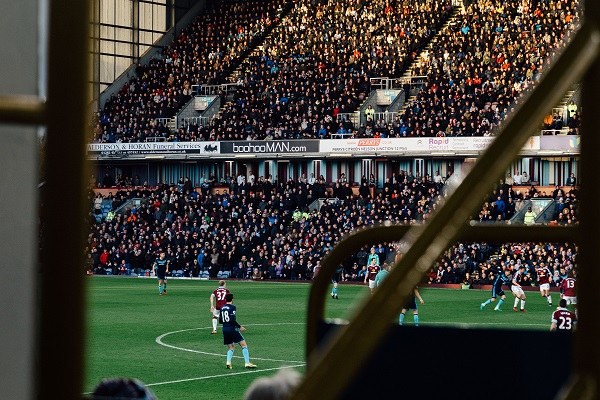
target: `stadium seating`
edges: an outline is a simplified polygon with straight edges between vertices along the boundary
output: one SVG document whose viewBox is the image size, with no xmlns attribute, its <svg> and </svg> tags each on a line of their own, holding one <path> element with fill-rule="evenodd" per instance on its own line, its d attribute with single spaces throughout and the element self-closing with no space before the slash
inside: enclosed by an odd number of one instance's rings
<svg viewBox="0 0 600 400">
<path fill-rule="evenodd" d="M 437 36 L 424 67 L 429 81 L 393 127 L 399 136 L 486 136 L 499 124 L 513 107 L 522 92 L 534 85 L 550 59 L 558 50 L 564 37 L 572 33 L 579 21 L 578 2 L 574 0 L 544 1 L 525 3 L 495 0 L 483 2 L 468 2 L 460 16 L 448 30 Z M 573 122 L 574 130 L 578 122 Z"/>
<path fill-rule="evenodd" d="M 154 59 L 147 65 L 138 65 L 133 79 L 106 102 L 104 108 L 98 113 L 94 133 L 94 142 L 143 141 L 149 137 L 168 138 L 169 129 L 163 124 L 157 122 L 157 118 L 172 117 L 175 113 L 192 96 L 191 85 L 219 83 L 229 76 L 240 60 L 264 35 L 269 27 L 277 21 L 288 3 L 284 0 L 222 0 L 209 3 L 208 9 L 196 18 L 190 26 L 181 32 L 170 46 L 164 49 L 160 58 Z"/>
<path fill-rule="evenodd" d="M 99 273 L 116 273 L 120 260 L 125 259 L 135 274 L 142 275 L 150 266 L 159 249 L 165 250 L 172 263 L 173 276 L 251 279 L 254 267 L 261 271 L 261 279 L 310 280 L 318 263 L 344 234 L 361 227 L 386 222 L 413 224 L 426 220 L 431 212 L 437 208 L 444 193 L 444 184 L 402 173 L 387 181 L 383 189 L 372 196 L 370 190 L 354 195 L 349 186 L 338 182 L 327 185 L 319 179 L 312 185 L 299 181 L 290 181 L 270 186 L 247 186 L 235 188 L 228 194 L 208 194 L 199 199 L 181 192 L 178 185 L 161 186 L 153 190 L 121 190 L 113 196 L 124 203 L 129 198 L 145 197 L 149 201 L 140 205 L 135 212 L 127 210 L 111 219 L 94 222 L 89 240 L 90 269 Z M 575 264 L 577 248 L 571 243 L 540 244 L 528 243 L 493 244 L 481 243 L 458 243 L 446 251 L 432 268 L 428 283 L 479 285 L 490 283 L 500 267 L 527 264 L 531 279 L 535 278 L 534 267 L 544 262 L 556 272 L 554 283 L 558 284 Z M 351 255 L 335 277 L 340 281 L 359 281 L 364 278 L 362 267 L 366 265 L 369 249 L 364 249 L 357 254 Z M 555 195 L 562 207 L 556 211 L 556 223 L 577 223 L 577 198 L 574 189 L 564 195 L 562 189 L 556 189 Z M 380 263 L 392 262 L 397 248 L 388 242 L 374 247 Z M 319 209 L 310 210 L 307 205 L 321 197 L 339 199 L 335 202 L 323 202 Z M 101 255 L 105 248 L 108 252 L 104 262 Z M 514 193 L 510 187 L 505 193 Z"/>
<path fill-rule="evenodd" d="M 96 142 L 137 141 L 158 137 L 168 140 L 206 140 L 320 138 L 355 136 L 487 136 L 513 107 L 520 94 L 535 83 L 548 61 L 579 22 L 578 2 L 574 0 L 536 2 L 531 6 L 497 0 L 485 2 L 467 2 L 458 17 L 441 34 L 436 31 L 451 12 L 450 2 L 421 1 L 409 6 L 378 0 L 368 4 L 350 0 L 332 3 L 305 1 L 295 3 L 291 12 L 280 20 L 286 4 L 283 0 L 257 1 L 226 0 L 219 3 L 198 17 L 192 25 L 181 33 L 170 47 L 165 49 L 161 58 L 137 69 L 136 77 L 108 102 L 99 114 L 94 138 Z M 426 85 L 404 111 L 391 122 L 381 121 L 360 130 L 349 121 L 337 120 L 337 115 L 355 111 L 370 93 L 370 78 L 381 76 L 398 77 L 416 57 L 418 51 L 435 35 L 432 47 L 414 73 L 427 76 Z M 171 117 L 191 96 L 191 84 L 224 83 L 241 61 L 242 65 L 238 81 L 242 86 L 211 123 L 203 126 L 193 125 L 175 134 L 156 120 L 160 117 Z M 570 134 L 578 133 L 579 115 L 575 108 L 566 121 L 551 115 L 549 127 L 565 127 Z M 256 52 L 246 57 L 270 27 L 272 32 Z"/>
<path fill-rule="evenodd" d="M 440 2 L 429 0 L 403 7 L 380 0 L 362 4 L 353 0 L 317 4 L 306 0 L 298 3 L 289 16 L 285 17 L 263 44 L 263 50 L 243 63 L 244 72 L 240 79 L 245 84 L 236 93 L 234 101 L 226 104 L 214 122 L 199 130 L 198 136 L 204 140 L 279 139 L 328 137 L 347 129 L 337 119 L 338 114 L 353 112 L 370 94 L 370 78 L 380 76 L 399 77 L 415 56 L 417 50 L 423 47 L 450 13 L 451 7 L 448 1 Z"/>
</svg>

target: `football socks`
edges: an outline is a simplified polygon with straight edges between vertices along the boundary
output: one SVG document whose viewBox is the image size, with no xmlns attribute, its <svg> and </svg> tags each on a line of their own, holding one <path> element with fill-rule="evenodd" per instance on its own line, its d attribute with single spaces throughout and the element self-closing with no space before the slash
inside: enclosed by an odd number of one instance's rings
<svg viewBox="0 0 600 400">
<path fill-rule="evenodd" d="M 495 310 L 499 310 L 501 306 L 504 302 L 504 300 L 502 299 L 500 299 L 496 307 L 495 306 Z"/>
<path fill-rule="evenodd" d="M 249 352 L 247 347 L 242 347 L 242 353 L 246 364 L 249 364 L 250 361 L 249 356 Z"/>
</svg>

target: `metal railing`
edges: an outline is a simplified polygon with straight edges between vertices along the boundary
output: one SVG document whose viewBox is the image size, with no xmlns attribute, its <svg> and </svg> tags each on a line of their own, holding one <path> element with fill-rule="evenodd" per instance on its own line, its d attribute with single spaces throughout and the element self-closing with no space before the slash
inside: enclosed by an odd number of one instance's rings
<svg viewBox="0 0 600 400">
<path fill-rule="evenodd" d="M 420 85 L 424 84 L 427 80 L 427 76 L 405 76 L 397 78 L 381 77 L 376 77 L 370 78 L 371 90 L 380 89 L 387 90 L 394 89 L 401 89 L 404 84 L 416 85 Z"/>
<path fill-rule="evenodd" d="M 163 126 L 167 128 L 172 120 L 172 118 L 157 117 L 159 118 L 155 118 L 155 122 L 162 125 Z"/>
<path fill-rule="evenodd" d="M 147 137 L 145 138 L 145 142 L 163 142 L 167 141 L 167 138 L 159 136 L 156 136 L 152 137 Z"/>
<path fill-rule="evenodd" d="M 396 78 L 382 77 L 374 77 L 370 79 L 371 89 L 382 89 L 386 90 L 393 89 L 398 89 L 402 88 Z"/>
<path fill-rule="evenodd" d="M 240 86 L 242 86 L 242 83 L 225 83 L 227 84 L 209 85 L 192 85 L 192 91 L 195 96 L 218 95 L 225 93 L 229 93 L 236 90 Z"/>
<path fill-rule="evenodd" d="M 383 120 L 386 123 L 392 123 L 399 114 L 398 112 L 390 112 L 387 111 L 383 112 L 376 112 L 374 115 L 374 119 L 375 121 L 379 121 Z"/>
<path fill-rule="evenodd" d="M 186 128 L 191 125 L 204 126 L 208 125 L 210 121 L 211 120 L 207 117 L 200 116 L 196 117 L 185 117 L 180 119 L 183 128 Z"/>
<path fill-rule="evenodd" d="M 338 113 L 337 118 L 337 120 L 338 124 L 339 122 L 350 121 L 356 129 L 359 124 L 360 118 L 360 117 L 358 110 L 357 112 L 347 113 Z"/>
</svg>

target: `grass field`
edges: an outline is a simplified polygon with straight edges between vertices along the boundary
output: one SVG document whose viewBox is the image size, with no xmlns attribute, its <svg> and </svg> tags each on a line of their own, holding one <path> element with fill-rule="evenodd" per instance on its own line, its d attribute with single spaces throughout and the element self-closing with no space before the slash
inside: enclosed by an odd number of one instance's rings
<svg viewBox="0 0 600 400">
<path fill-rule="evenodd" d="M 209 296 L 218 284 L 214 281 L 169 280 L 167 296 L 159 296 L 155 279 L 95 277 L 89 280 L 88 319 L 87 375 L 84 390 L 89 393 L 102 378 L 118 376 L 136 377 L 150 386 L 159 399 L 240 399 L 249 384 L 259 376 L 270 376 L 283 367 L 293 367 L 302 372 L 304 367 L 304 328 L 309 285 L 304 283 L 287 283 L 228 281 L 228 287 L 236 296 L 234 302 L 238 309 L 238 321 L 248 329 L 244 334 L 249 346 L 251 361 L 258 365 L 258 370 L 244 370 L 241 349 L 236 349 L 233 370 L 225 370 L 225 347 L 222 343 L 222 334 L 211 335 L 211 315 L 209 311 Z M 436 324 L 479 326 L 493 328 L 548 329 L 552 310 L 537 292 L 528 292 L 527 314 L 513 313 L 512 308 L 513 297 L 509 294 L 502 312 L 494 312 L 491 305 L 481 312 L 478 305 L 489 296 L 489 291 L 434 289 L 421 289 L 425 304 L 419 307 L 421 325 Z M 365 286 L 341 285 L 339 300 L 327 299 L 327 317 L 347 318 L 369 291 Z M 406 316 L 406 324 L 412 324 L 411 314 Z M 558 303 L 558 296 L 554 293 L 554 302 Z"/>
</svg>

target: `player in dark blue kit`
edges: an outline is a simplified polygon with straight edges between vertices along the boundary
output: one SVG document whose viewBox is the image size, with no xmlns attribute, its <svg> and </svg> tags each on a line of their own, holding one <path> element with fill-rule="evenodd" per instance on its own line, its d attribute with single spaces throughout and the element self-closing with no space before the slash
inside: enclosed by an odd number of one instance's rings
<svg viewBox="0 0 600 400">
<path fill-rule="evenodd" d="M 158 279 L 159 287 L 159 295 L 166 294 L 166 275 L 169 270 L 169 260 L 166 259 L 166 255 L 164 251 L 161 251 L 159 257 L 154 261 L 153 269 Z"/>
<path fill-rule="evenodd" d="M 232 369 L 232 360 L 235 347 L 235 343 L 238 343 L 242 349 L 242 353 L 245 361 L 245 368 L 251 369 L 256 368 L 255 364 L 250 363 L 248 347 L 246 342 L 240 332 L 245 331 L 245 328 L 238 323 L 236 319 L 236 307 L 232 304 L 233 298 L 233 293 L 229 293 L 225 296 L 226 304 L 220 309 L 220 321 L 223 326 L 223 331 L 224 343 L 228 348 L 226 366 L 227 369 Z"/>
<path fill-rule="evenodd" d="M 416 299 L 419 299 L 420 304 L 424 304 L 424 300 L 421 296 L 417 287 L 413 288 L 413 295 L 409 297 L 409 298 L 401 311 L 399 318 L 399 325 L 403 325 L 405 317 L 406 311 L 409 309 L 413 310 L 413 317 L 414 325 L 417 326 L 419 325 L 419 321 L 418 308 L 416 303 Z"/>
<path fill-rule="evenodd" d="M 492 294 L 491 298 L 480 304 L 480 310 L 484 310 L 485 306 L 495 301 L 498 296 L 500 296 L 500 300 L 493 310 L 497 311 L 501 311 L 500 307 L 504 302 L 506 297 L 505 293 L 502 288 L 502 285 L 507 285 L 511 282 L 510 275 L 510 271 L 507 267 L 503 272 L 498 272 L 492 286 Z"/>
</svg>

